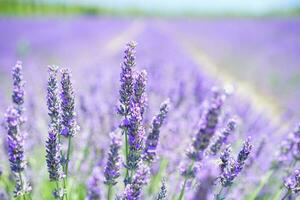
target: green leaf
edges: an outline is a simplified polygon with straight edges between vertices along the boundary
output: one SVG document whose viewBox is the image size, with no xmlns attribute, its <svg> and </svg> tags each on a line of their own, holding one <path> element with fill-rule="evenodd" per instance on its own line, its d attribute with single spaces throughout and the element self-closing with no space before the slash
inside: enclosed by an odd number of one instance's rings
<svg viewBox="0 0 300 200">
<path fill-rule="evenodd" d="M 259 185 L 249 197 L 246 197 L 246 200 L 254 200 L 258 197 L 257 196 L 263 188 L 268 182 L 271 176 L 274 172 L 274 170 L 271 170 L 269 171 L 265 174 L 261 180 Z"/>
</svg>

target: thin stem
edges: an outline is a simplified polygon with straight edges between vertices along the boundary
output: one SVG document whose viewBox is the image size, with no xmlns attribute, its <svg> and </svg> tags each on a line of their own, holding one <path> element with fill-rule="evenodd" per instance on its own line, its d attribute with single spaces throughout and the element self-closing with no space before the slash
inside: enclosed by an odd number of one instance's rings
<svg viewBox="0 0 300 200">
<path fill-rule="evenodd" d="M 112 200 L 112 195 L 113 197 L 112 193 L 113 195 L 113 189 L 111 184 L 109 185 L 108 186 L 108 191 L 107 196 L 107 200 Z"/>
<path fill-rule="evenodd" d="M 67 157 L 65 171 L 66 179 L 67 181 L 68 175 L 68 166 L 70 158 L 71 148 L 71 138 L 73 138 L 69 136 L 68 138 L 68 142 Z"/>
<path fill-rule="evenodd" d="M 182 186 L 180 194 L 178 198 L 178 200 L 182 200 L 182 199 L 184 195 L 185 189 L 188 179 L 189 178 L 185 177 L 183 186 Z M 189 167 L 188 170 L 190 171 L 194 166 L 194 160 Z"/>
<path fill-rule="evenodd" d="M 288 190 L 281 200 L 284 200 L 288 198 L 291 194 L 291 190 Z"/>
<path fill-rule="evenodd" d="M 68 139 L 68 143 L 67 154 L 66 163 L 64 169 L 65 176 L 63 180 L 63 186 L 65 191 L 65 195 L 63 196 L 65 196 L 66 200 L 68 200 L 67 190 L 67 186 L 68 172 L 68 166 L 70 158 L 71 150 L 71 138 L 73 138 L 69 136 Z"/>
<path fill-rule="evenodd" d="M 125 181 L 126 179 L 125 184 L 126 187 L 128 177 L 129 175 L 129 171 L 127 167 L 128 167 L 128 161 L 129 149 L 128 138 L 127 129 L 124 130 L 125 144 L 125 152 L 126 166 Z"/>
<path fill-rule="evenodd" d="M 185 177 L 184 183 L 181 189 L 180 196 L 179 194 L 178 200 L 182 200 L 182 199 L 184 195 L 186 184 L 188 179 L 186 178 Z"/>
<path fill-rule="evenodd" d="M 221 186 L 220 190 L 217 194 L 216 196 L 216 200 L 222 200 L 223 199 L 222 195 L 224 188 L 225 187 Z"/>
</svg>

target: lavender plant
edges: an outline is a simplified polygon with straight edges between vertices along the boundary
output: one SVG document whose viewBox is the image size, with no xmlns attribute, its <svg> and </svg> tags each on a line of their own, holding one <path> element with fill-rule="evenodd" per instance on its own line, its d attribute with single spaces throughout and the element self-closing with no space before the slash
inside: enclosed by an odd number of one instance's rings
<svg viewBox="0 0 300 200">
<path fill-rule="evenodd" d="M 155 159 L 156 155 L 156 149 L 158 144 L 160 132 L 160 129 L 164 122 L 166 118 L 170 108 L 170 103 L 169 99 L 168 99 L 161 104 L 159 113 L 153 118 L 150 131 L 148 134 L 145 144 L 145 148 L 143 154 L 143 159 L 148 162 L 150 163 L 151 162 Z"/>
<path fill-rule="evenodd" d="M 112 199 L 113 191 L 112 192 L 112 187 L 117 184 L 116 178 L 117 179 L 120 175 L 120 171 L 121 159 L 119 155 L 119 150 L 121 147 L 121 140 L 116 133 L 112 133 L 111 136 L 111 140 L 110 151 L 108 155 L 108 158 L 106 166 L 104 172 L 105 181 L 104 182 L 108 187 L 107 198 L 108 200 Z"/>
<path fill-rule="evenodd" d="M 14 196 L 17 197 L 21 196 L 24 200 L 26 199 L 26 194 L 30 192 L 31 191 L 31 187 L 27 181 L 24 175 L 24 171 L 26 167 L 26 162 L 24 152 L 24 136 L 20 131 L 20 126 L 21 122 L 20 115 L 18 110 L 12 107 L 9 107 L 6 113 L 7 133 L 7 138 L 8 154 L 10 163 L 10 167 L 13 174 L 15 178 L 16 183 L 14 192 Z"/>
<path fill-rule="evenodd" d="M 48 113 L 50 120 L 48 127 L 48 138 L 46 142 L 46 158 L 49 175 L 49 180 L 56 183 L 56 187 L 53 194 L 56 199 L 63 199 L 64 195 L 64 189 L 60 187 L 60 181 L 64 176 L 62 167 L 61 162 L 61 151 L 59 135 L 60 135 L 61 125 L 60 104 L 59 97 L 58 82 L 57 77 L 58 67 L 52 65 L 49 69 L 49 76 L 47 90 L 47 97 Z"/>
<path fill-rule="evenodd" d="M 135 51 L 136 43 L 134 42 L 128 42 L 127 47 L 124 52 L 125 56 L 124 55 L 124 60 L 121 67 L 122 70 L 120 76 L 121 87 L 119 92 L 120 96 L 119 100 L 120 104 L 118 110 L 119 115 L 123 116 L 123 120 L 121 124 L 120 123 L 120 128 L 122 129 L 125 140 L 125 165 L 127 166 L 126 173 L 124 181 L 125 185 L 127 184 L 129 176 L 128 170 L 129 162 L 129 157 L 128 159 L 129 154 L 128 133 L 130 107 L 131 99 L 133 94 L 134 74 L 135 71 L 134 68 L 136 64 L 135 61 Z"/>
<path fill-rule="evenodd" d="M 69 70 L 67 69 L 62 69 L 61 72 L 62 76 L 61 81 L 61 88 L 62 88 L 60 96 L 61 96 L 61 113 L 62 111 L 61 118 L 61 130 L 60 134 L 68 139 L 67 150 L 67 152 L 63 159 L 63 171 L 65 175 L 64 178 L 63 182 L 64 186 L 63 186 L 65 191 L 67 187 L 67 181 L 69 169 L 69 164 L 71 153 L 72 144 L 71 142 L 73 137 L 75 136 L 79 129 L 79 126 L 77 125 L 75 107 L 75 97 L 73 87 L 71 80 L 71 74 Z M 68 200 L 67 194 L 66 192 L 66 197 Z"/>
<path fill-rule="evenodd" d="M 213 136 L 216 130 L 221 112 L 222 107 L 225 99 L 225 94 L 215 89 L 214 88 L 212 97 L 210 100 L 208 105 L 203 114 L 201 118 L 199 127 L 198 131 L 193 138 L 192 146 L 188 150 L 187 154 L 188 158 L 193 162 L 187 166 L 186 169 L 182 170 L 182 174 L 184 177 L 184 182 L 180 193 L 178 199 L 179 200 L 183 198 L 186 185 L 188 180 L 195 177 L 194 173 L 198 170 L 195 165 L 203 159 L 205 151 L 210 144 L 210 140 Z"/>
</svg>

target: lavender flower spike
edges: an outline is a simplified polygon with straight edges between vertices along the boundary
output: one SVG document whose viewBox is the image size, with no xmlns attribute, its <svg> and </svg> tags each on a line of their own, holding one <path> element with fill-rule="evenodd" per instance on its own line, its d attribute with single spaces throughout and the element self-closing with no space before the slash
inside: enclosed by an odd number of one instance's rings
<svg viewBox="0 0 300 200">
<path fill-rule="evenodd" d="M 230 162 L 232 158 L 230 154 L 231 154 L 231 147 L 232 146 L 228 145 L 221 154 L 220 157 L 221 162 L 220 167 L 221 172 L 223 173 L 225 168 L 227 167 Z"/>
<path fill-rule="evenodd" d="M 204 112 L 201 119 L 200 123 L 200 127 L 193 139 L 192 147 L 188 150 L 187 156 L 192 160 L 197 161 L 199 161 L 203 159 L 203 154 L 209 145 L 210 140 L 214 134 L 216 130 L 219 119 L 224 102 L 226 96 L 223 91 L 220 91 L 213 89 L 213 95 L 211 99 L 208 104 L 208 106 Z"/>
<path fill-rule="evenodd" d="M 120 172 L 121 158 L 119 154 L 119 151 L 121 147 L 121 138 L 115 133 L 111 133 L 111 140 L 110 151 L 108 155 L 108 159 L 104 172 L 105 179 L 104 183 L 111 186 L 117 184 L 117 183 L 116 179 L 120 176 Z"/>
<path fill-rule="evenodd" d="M 127 127 L 128 133 L 129 152 L 128 159 L 126 167 L 130 170 L 136 170 L 138 166 L 138 164 L 141 159 L 142 151 L 144 148 L 144 140 L 145 130 L 142 123 L 142 119 L 140 107 L 139 107 L 134 104 L 132 104 L 130 110 L 130 112 L 129 123 Z"/>
<path fill-rule="evenodd" d="M 63 175 L 62 166 L 60 162 L 61 160 L 60 150 L 60 146 L 58 138 L 58 132 L 53 128 L 49 128 L 48 139 L 46 143 L 46 158 L 50 181 L 58 181 L 63 178 Z"/>
<path fill-rule="evenodd" d="M 22 67 L 22 63 L 21 61 L 17 61 L 16 65 L 14 66 L 12 70 L 13 84 L 13 89 L 12 100 L 17 110 L 21 116 L 24 111 L 24 105 L 23 107 L 24 101 L 25 92 L 24 89 L 25 82 L 23 79 Z"/>
<path fill-rule="evenodd" d="M 119 102 L 120 100 L 120 105 L 118 109 L 118 113 L 122 116 L 127 116 L 129 112 L 129 107 L 132 95 L 133 95 L 134 74 L 134 68 L 136 64 L 135 61 L 135 51 L 136 43 L 134 42 L 128 42 L 127 47 L 124 52 L 125 53 L 124 60 L 121 67 L 122 71 L 120 75 L 121 88 L 119 92 L 120 93 L 120 97 Z"/>
<path fill-rule="evenodd" d="M 243 146 L 241 150 L 238 155 L 237 162 L 240 163 L 238 164 L 242 166 L 246 163 L 245 162 L 247 159 L 248 158 L 253 146 L 250 142 L 251 141 L 251 137 L 249 137 L 245 140 L 247 141 L 244 141 Z"/>
<path fill-rule="evenodd" d="M 160 129 L 164 122 L 166 118 L 170 108 L 170 100 L 168 99 L 161 104 L 159 113 L 154 117 L 152 121 L 152 125 L 149 133 L 145 143 L 145 147 L 143 155 L 145 161 L 146 159 L 148 162 L 152 162 L 155 159 L 156 155 L 156 150 L 158 143 L 160 131 Z"/>
<path fill-rule="evenodd" d="M 57 78 L 58 68 L 57 66 L 49 66 L 48 70 L 49 74 L 47 89 L 47 98 L 48 114 L 50 118 L 50 121 L 49 126 L 53 127 L 54 129 L 60 133 L 61 126 L 60 121 L 61 123 L 61 115 L 59 93 L 59 89 L 58 82 Z"/>
<path fill-rule="evenodd" d="M 134 90 L 133 101 L 136 105 L 140 107 L 141 116 L 143 117 L 144 112 L 147 105 L 146 87 L 147 81 L 147 73 L 144 69 L 143 71 L 137 73 L 135 80 L 134 86 Z"/>
<path fill-rule="evenodd" d="M 58 86 L 58 82 L 57 77 L 58 67 L 54 66 L 49 66 L 49 76 L 47 90 L 47 96 L 48 114 L 50 118 L 48 135 L 48 139 L 46 143 L 46 159 L 48 168 L 49 176 L 50 181 L 59 181 L 63 176 L 62 167 L 60 161 L 61 161 L 60 146 L 59 142 L 60 124 L 61 119 L 60 118 L 60 106 Z"/>
<path fill-rule="evenodd" d="M 167 191 L 165 183 L 165 182 L 164 178 L 162 181 L 162 185 L 158 194 L 156 200 L 166 200 L 167 198 Z"/>
<path fill-rule="evenodd" d="M 243 143 L 243 146 L 241 150 L 238 155 L 237 160 L 235 160 L 229 155 L 228 157 L 226 154 L 222 154 L 224 155 L 222 159 L 222 156 L 221 158 L 223 164 L 221 166 L 221 172 L 220 181 L 223 187 L 227 187 L 232 185 L 233 181 L 238 175 L 242 170 L 245 164 L 246 159 L 247 160 L 252 149 L 252 145 L 250 142 L 250 138 L 246 138 L 248 139 Z"/>
<path fill-rule="evenodd" d="M 234 132 L 236 128 L 236 124 L 235 120 L 231 119 L 227 124 L 227 125 L 221 132 L 217 137 L 215 141 L 214 141 L 210 147 L 210 151 L 209 151 L 212 155 L 216 155 L 220 150 L 223 144 L 226 143 L 228 136 Z"/>
<path fill-rule="evenodd" d="M 79 129 L 79 125 L 78 127 L 75 117 L 76 119 L 75 104 L 75 97 L 73 87 L 71 81 L 71 75 L 68 69 L 64 69 L 60 72 L 62 73 L 62 78 L 61 83 L 62 87 L 61 98 L 62 120 L 62 124 L 63 126 L 60 134 L 66 137 L 72 137 L 76 134 Z"/>
<path fill-rule="evenodd" d="M 142 187 L 147 184 L 148 179 L 150 175 L 150 171 L 149 167 L 144 164 L 141 161 L 138 166 L 138 168 L 135 174 L 131 183 L 126 186 L 124 194 L 124 200 L 140 200 L 142 195 Z"/>
<path fill-rule="evenodd" d="M 8 133 L 7 142 L 10 165 L 11 170 L 15 176 L 16 181 L 16 185 L 14 193 L 15 196 L 22 196 L 29 192 L 32 189 L 26 181 L 22 174 L 23 173 L 26 166 L 26 163 L 24 153 L 24 136 L 21 134 L 20 129 L 20 124 L 21 124 L 19 111 L 15 108 L 13 107 L 9 107 L 6 113 L 7 133 Z"/>
</svg>

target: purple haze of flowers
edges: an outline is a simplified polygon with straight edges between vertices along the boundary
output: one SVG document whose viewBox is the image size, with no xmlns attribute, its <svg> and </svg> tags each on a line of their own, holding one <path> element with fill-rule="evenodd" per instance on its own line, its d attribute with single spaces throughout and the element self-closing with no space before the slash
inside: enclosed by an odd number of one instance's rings
<svg viewBox="0 0 300 200">
<path fill-rule="evenodd" d="M 299 193 L 300 191 L 300 169 L 299 171 L 298 169 L 294 171 L 293 175 L 292 175 L 284 180 L 284 185 L 290 192 L 295 193 Z"/>
<path fill-rule="evenodd" d="M 117 184 L 117 183 L 116 179 L 120 176 L 120 172 L 121 158 L 119 154 L 119 151 L 121 147 L 121 138 L 115 133 L 111 133 L 111 141 L 110 150 L 108 154 L 108 158 L 106 166 L 104 171 L 104 175 L 105 179 L 104 183 L 108 185 L 113 185 Z"/>
<path fill-rule="evenodd" d="M 299 160 L 300 148 L 300 125 L 298 125 L 292 133 L 288 135 L 288 138 L 282 141 L 278 158 L 278 163 L 279 165 L 284 163 L 284 162 L 289 160 L 290 157 L 291 159 L 290 155 L 293 156 L 294 159 Z"/>
<path fill-rule="evenodd" d="M 228 136 L 234 132 L 236 128 L 236 124 L 235 120 L 231 119 L 227 124 L 225 128 L 217 135 L 216 140 L 215 139 L 210 147 L 210 152 L 212 155 L 216 155 L 220 150 L 223 144 L 227 142 L 227 140 Z"/>
<path fill-rule="evenodd" d="M 215 89 L 213 89 L 213 95 L 208 104 L 208 106 L 205 110 L 201 118 L 200 123 L 200 127 L 193 139 L 192 147 L 188 150 L 187 155 L 191 160 L 198 161 L 202 160 L 203 158 L 204 151 L 206 150 L 209 145 L 210 141 L 216 130 L 219 119 L 224 102 L 225 98 L 225 94 L 222 92 Z"/>
<path fill-rule="evenodd" d="M 102 174 L 100 168 L 100 166 L 96 166 L 93 170 L 92 175 L 89 179 L 87 183 L 87 195 L 85 199 L 86 200 L 100 200 L 102 195 L 101 186 L 102 178 Z"/>
<path fill-rule="evenodd" d="M 11 170 L 15 176 L 16 184 L 14 192 L 15 197 L 16 196 L 21 196 L 25 194 L 31 190 L 31 188 L 25 179 L 25 177 L 22 177 L 22 173 L 23 173 L 26 166 L 26 163 L 24 153 L 24 137 L 20 131 L 20 125 L 21 123 L 19 111 L 15 108 L 14 107 L 10 107 L 7 111 L 5 116 L 6 116 L 7 131 L 8 135 L 7 136 L 8 152 Z"/>
<path fill-rule="evenodd" d="M 142 190 L 143 186 L 147 184 L 149 176 L 150 176 L 150 170 L 148 166 L 141 162 L 138 165 L 137 171 L 136 172 L 131 183 L 126 186 L 124 193 L 124 200 L 140 200 L 142 195 Z"/>
<path fill-rule="evenodd" d="M 146 87 L 147 81 L 147 72 L 144 70 L 140 71 L 142 72 L 137 72 L 136 76 L 135 77 L 134 87 L 132 99 L 135 105 L 140 107 L 141 116 L 143 117 L 144 112 L 147 105 Z"/>
<path fill-rule="evenodd" d="M 21 116 L 24 111 L 24 99 L 25 93 L 24 88 L 25 82 L 23 79 L 22 67 L 22 63 L 21 61 L 17 61 L 16 65 L 14 66 L 12 70 L 13 84 L 13 89 L 12 100 L 14 104 L 20 115 Z"/>
<path fill-rule="evenodd" d="M 241 150 L 238 155 L 237 160 L 236 160 L 230 156 L 230 153 L 227 149 L 227 152 L 222 154 L 221 157 L 222 164 L 220 165 L 221 171 L 220 181 L 223 187 L 226 187 L 231 186 L 234 180 L 242 170 L 249 155 L 252 149 L 252 145 L 250 142 L 250 138 L 246 138 L 248 139 L 243 143 L 243 146 Z"/>
<path fill-rule="evenodd" d="M 124 52 L 125 56 L 124 55 L 124 60 L 121 66 L 122 71 L 121 72 L 120 76 L 121 88 L 119 92 L 120 96 L 119 100 L 120 104 L 119 108 L 118 109 L 118 113 L 122 116 L 126 117 L 129 113 L 129 109 L 131 98 L 133 94 L 134 74 L 134 68 L 136 64 L 135 61 L 135 51 L 136 43 L 134 42 L 128 42 L 127 47 Z"/>
<path fill-rule="evenodd" d="M 151 128 L 146 140 L 145 145 L 145 147 L 143 155 L 144 160 L 151 162 L 155 159 L 156 155 L 156 151 L 159 139 L 160 131 L 160 129 L 164 122 L 166 118 L 170 108 L 170 100 L 168 99 L 161 104 L 159 113 L 153 118 Z"/>
<path fill-rule="evenodd" d="M 76 120 L 75 103 L 75 97 L 73 87 L 71 81 L 71 75 L 68 69 L 62 69 L 61 71 L 62 75 L 61 86 L 62 86 L 61 97 L 62 120 L 62 124 L 63 126 L 60 134 L 66 137 L 72 137 L 76 134 L 79 129 L 79 125 L 78 127 Z"/>
</svg>

